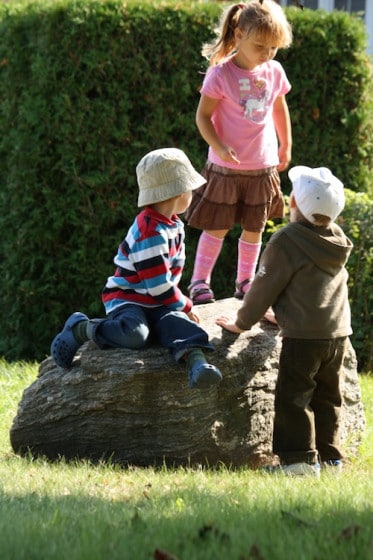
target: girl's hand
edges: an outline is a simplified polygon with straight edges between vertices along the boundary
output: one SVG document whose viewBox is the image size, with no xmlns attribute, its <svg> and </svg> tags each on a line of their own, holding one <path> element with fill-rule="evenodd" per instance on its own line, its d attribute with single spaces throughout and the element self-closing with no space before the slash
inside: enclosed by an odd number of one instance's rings
<svg viewBox="0 0 373 560">
<path fill-rule="evenodd" d="M 229 331 L 238 334 L 243 332 L 245 331 L 237 327 L 233 318 L 231 317 L 226 316 L 222 315 L 215 320 L 216 324 Z"/>
<path fill-rule="evenodd" d="M 193 309 L 187 313 L 188 318 L 193 321 L 197 323 L 197 325 L 200 321 L 199 317 L 198 315 L 194 313 Z"/>
<path fill-rule="evenodd" d="M 289 166 L 291 159 L 291 149 L 287 148 L 283 148 L 280 146 L 278 151 L 279 163 L 276 169 L 280 172 L 286 170 Z"/>
<path fill-rule="evenodd" d="M 223 160 L 229 162 L 233 162 L 240 165 L 240 161 L 237 157 L 237 155 L 234 149 L 228 146 L 223 147 L 217 151 L 217 155 Z"/>
</svg>

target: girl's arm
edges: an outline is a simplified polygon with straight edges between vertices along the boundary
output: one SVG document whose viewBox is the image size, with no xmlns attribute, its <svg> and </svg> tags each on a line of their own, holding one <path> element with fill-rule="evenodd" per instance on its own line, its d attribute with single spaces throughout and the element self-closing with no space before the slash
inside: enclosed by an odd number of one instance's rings
<svg viewBox="0 0 373 560">
<path fill-rule="evenodd" d="M 278 153 L 280 162 L 278 166 L 278 171 L 284 171 L 288 167 L 291 160 L 292 140 L 291 121 L 287 102 L 285 96 L 278 96 L 274 103 L 273 116 L 276 131 L 279 141 L 279 149 Z"/>
<path fill-rule="evenodd" d="M 222 143 L 215 131 L 211 118 L 213 113 L 219 104 L 219 100 L 208 97 L 202 94 L 199 103 L 196 114 L 196 123 L 200 133 L 203 138 L 217 155 L 222 160 L 236 163 L 240 163 L 233 148 Z"/>
</svg>

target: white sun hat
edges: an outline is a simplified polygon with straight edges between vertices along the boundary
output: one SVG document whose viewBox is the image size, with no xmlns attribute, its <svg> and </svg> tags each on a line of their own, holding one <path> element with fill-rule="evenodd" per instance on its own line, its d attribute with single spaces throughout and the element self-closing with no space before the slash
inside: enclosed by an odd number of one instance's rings
<svg viewBox="0 0 373 560">
<path fill-rule="evenodd" d="M 289 170 L 288 175 L 292 183 L 295 200 L 297 206 L 306 219 L 312 223 L 315 223 L 314 214 L 320 214 L 329 217 L 331 221 L 334 221 L 344 208 L 345 202 L 343 184 L 327 167 L 312 168 L 305 166 L 295 166 Z"/>
<path fill-rule="evenodd" d="M 170 199 L 186 192 L 191 191 L 205 184 L 206 180 L 193 167 L 189 159 L 182 150 L 175 148 L 162 148 L 150 152 L 141 159 L 136 168 L 137 178 L 139 189 L 138 206 L 141 207 Z"/>
</svg>

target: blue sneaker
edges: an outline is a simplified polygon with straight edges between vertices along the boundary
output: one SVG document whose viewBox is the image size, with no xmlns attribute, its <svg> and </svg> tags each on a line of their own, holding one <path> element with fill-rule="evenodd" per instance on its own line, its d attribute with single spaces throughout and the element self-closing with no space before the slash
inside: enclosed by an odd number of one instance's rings
<svg viewBox="0 0 373 560">
<path fill-rule="evenodd" d="M 219 384 L 222 380 L 222 375 L 219 369 L 215 366 L 205 362 L 198 361 L 193 364 L 189 371 L 189 386 L 192 388 L 207 388 Z"/>
<path fill-rule="evenodd" d="M 76 324 L 84 320 L 89 321 L 88 317 L 84 314 L 80 312 L 74 312 L 67 320 L 62 331 L 56 336 L 52 342 L 50 351 L 57 365 L 63 368 L 69 368 L 71 365 L 76 352 L 83 343 L 77 341 L 74 336 L 72 330 Z"/>
<path fill-rule="evenodd" d="M 329 472 L 335 475 L 340 473 L 343 469 L 343 465 L 342 460 L 338 459 L 332 460 L 334 459 L 330 460 L 324 461 L 321 464 L 321 468 L 325 471 Z"/>
</svg>

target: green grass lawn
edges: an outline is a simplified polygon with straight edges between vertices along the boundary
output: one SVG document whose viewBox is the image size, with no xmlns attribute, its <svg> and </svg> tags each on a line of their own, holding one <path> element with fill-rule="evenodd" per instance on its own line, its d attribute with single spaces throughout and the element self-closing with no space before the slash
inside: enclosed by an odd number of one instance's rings
<svg viewBox="0 0 373 560">
<path fill-rule="evenodd" d="M 220 470 L 131 468 L 124 469 L 108 464 L 92 465 L 87 462 L 57 463 L 18 457 L 12 452 L 9 441 L 9 430 L 23 391 L 36 377 L 38 365 L 0 363 L 0 560 L 43 559 L 92 560 L 99 559 L 152 560 L 285 560 L 368 560 L 373 558 L 373 376 L 360 376 L 367 421 L 367 430 L 357 458 L 351 459 L 340 476 L 324 473 L 319 480 L 268 475 L 246 469 L 231 471 L 223 466 Z"/>
</svg>

